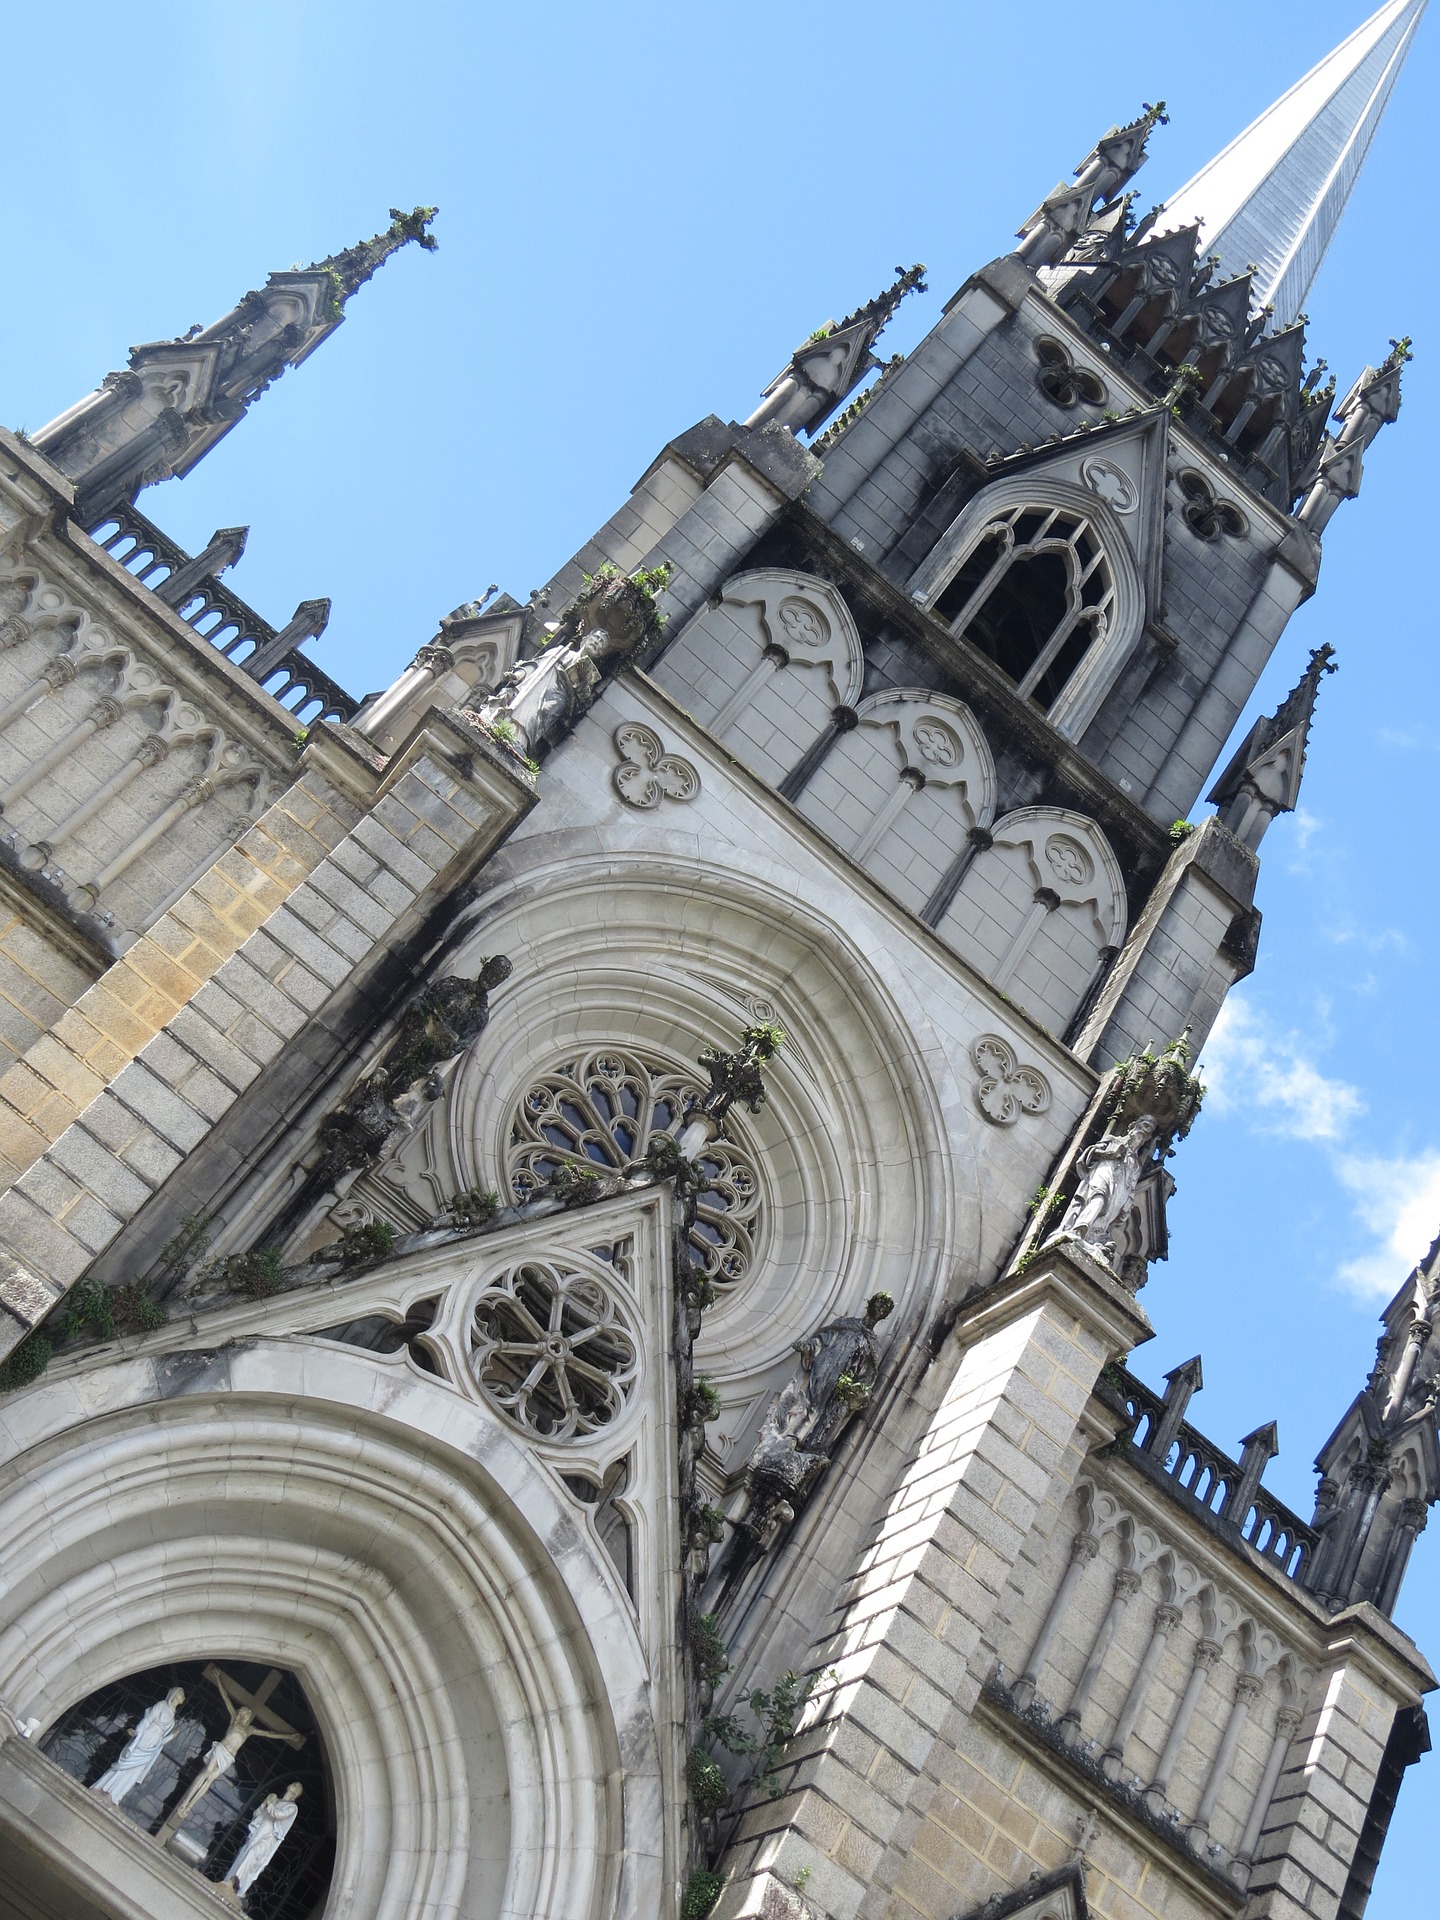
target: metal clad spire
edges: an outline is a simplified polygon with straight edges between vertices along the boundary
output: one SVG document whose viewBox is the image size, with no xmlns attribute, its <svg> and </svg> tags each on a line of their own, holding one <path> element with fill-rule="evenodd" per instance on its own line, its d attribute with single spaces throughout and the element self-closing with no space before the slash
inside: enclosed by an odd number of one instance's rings
<svg viewBox="0 0 1440 1920">
<path fill-rule="evenodd" d="M 1223 275 L 1256 266 L 1255 302 L 1274 307 L 1276 326 L 1291 324 L 1303 308 L 1426 7 L 1426 0 L 1390 0 L 1163 205 L 1159 221 L 1168 228 L 1202 222 L 1202 251 L 1219 255 Z"/>
</svg>

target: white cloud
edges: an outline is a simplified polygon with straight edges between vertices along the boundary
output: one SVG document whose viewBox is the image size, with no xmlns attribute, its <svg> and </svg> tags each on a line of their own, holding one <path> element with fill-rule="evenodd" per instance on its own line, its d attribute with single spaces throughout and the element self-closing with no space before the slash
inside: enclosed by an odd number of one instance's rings
<svg viewBox="0 0 1440 1920">
<path fill-rule="evenodd" d="M 1245 1114 L 1257 1128 L 1293 1139 L 1320 1142 L 1338 1142 L 1366 1106 L 1357 1088 L 1323 1074 L 1313 1062 L 1298 1035 L 1282 1033 L 1245 1002 L 1230 1000 L 1223 1008 L 1202 1054 L 1210 1109 L 1223 1114 Z"/>
<path fill-rule="evenodd" d="M 1368 1245 L 1336 1269 L 1335 1282 L 1364 1301 L 1387 1301 L 1428 1248 L 1440 1224 L 1440 1148 L 1407 1157 L 1363 1154 L 1346 1145 L 1351 1126 L 1366 1110 L 1358 1088 L 1320 1072 L 1302 1036 L 1281 1030 L 1245 1001 L 1231 1000 L 1225 1005 L 1201 1057 L 1207 1080 L 1207 1110 L 1240 1119 L 1253 1129 L 1316 1145 L 1324 1157 L 1334 1181 L 1348 1194 Z"/>
<path fill-rule="evenodd" d="M 1395 1293 L 1404 1277 L 1426 1252 L 1440 1224 L 1440 1150 L 1407 1159 L 1336 1154 L 1334 1163 L 1337 1176 L 1355 1198 L 1356 1211 L 1375 1240 L 1370 1249 L 1341 1266 L 1338 1276 L 1343 1285 L 1363 1298 L 1386 1300 Z"/>
</svg>

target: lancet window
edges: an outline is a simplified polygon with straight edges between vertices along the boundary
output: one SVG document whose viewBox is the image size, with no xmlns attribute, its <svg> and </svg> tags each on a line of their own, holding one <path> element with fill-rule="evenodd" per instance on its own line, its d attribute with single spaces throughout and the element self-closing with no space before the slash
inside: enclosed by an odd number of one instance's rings
<svg viewBox="0 0 1440 1920">
<path fill-rule="evenodd" d="M 967 557 L 933 601 L 934 610 L 954 631 L 982 651 L 1016 683 L 1019 692 L 1047 710 L 1055 703 L 1093 645 L 1103 640 L 1114 622 L 1115 585 L 1112 570 L 1094 526 L 1081 512 L 1021 503 L 997 514 L 980 532 Z"/>
<path fill-rule="evenodd" d="M 526 1200 L 564 1164 L 616 1174 L 644 1156 L 653 1137 L 680 1132 L 687 1109 L 704 1091 L 692 1072 L 676 1071 L 655 1057 L 607 1048 L 560 1065 L 536 1080 L 521 1099 L 513 1118 L 506 1170 L 515 1199 Z M 752 1269 L 763 1212 L 755 1152 L 733 1115 L 727 1119 L 728 1140 L 712 1142 L 696 1164 L 706 1184 L 699 1195 L 689 1244 L 708 1276 L 721 1288 L 741 1282 Z"/>
<path fill-rule="evenodd" d="M 107 1684 L 65 1713 L 38 1742 L 42 1750 L 60 1769 L 207 1881 L 238 1891 L 252 1920 L 304 1920 L 323 1906 L 335 1854 L 334 1800 L 316 1720 L 297 1677 L 277 1668 L 226 1658 L 214 1664 L 198 1660 L 157 1667 Z"/>
</svg>

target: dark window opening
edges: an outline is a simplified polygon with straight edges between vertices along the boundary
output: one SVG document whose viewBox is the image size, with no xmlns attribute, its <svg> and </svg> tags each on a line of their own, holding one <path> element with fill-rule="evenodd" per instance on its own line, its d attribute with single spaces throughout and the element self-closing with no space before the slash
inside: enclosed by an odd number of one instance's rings
<svg viewBox="0 0 1440 1920">
<path fill-rule="evenodd" d="M 213 1663 L 194 1661 L 156 1667 L 101 1688 L 63 1716 L 39 1742 L 42 1752 L 92 1792 L 108 1777 L 123 1815 L 212 1883 L 224 1881 L 249 1837 L 251 1824 L 271 1793 L 280 1801 L 294 1785 L 301 1789 L 292 1823 L 249 1887 L 242 1910 L 256 1920 L 309 1920 L 320 1912 L 331 1880 L 335 1849 L 334 1799 L 319 1729 L 298 1678 L 278 1669 L 221 1656 Z M 217 1772 L 207 1759 L 234 1726 L 235 1708 L 255 1703 L 255 1733 L 239 1742 L 230 1769 Z M 170 1730 L 152 1721 L 150 1738 L 132 1747 L 144 1715 L 181 1689 Z M 176 1823 L 175 1816 L 207 1772 L 204 1787 Z M 287 1737 L 263 1737 L 279 1727 L 288 1730 Z"/>
<path fill-rule="evenodd" d="M 1017 685 L 1034 664 L 1065 616 L 1068 580 L 1065 562 L 1057 552 L 1043 552 L 1016 559 L 967 623 L 964 636 L 984 651 Z"/>
<path fill-rule="evenodd" d="M 1017 506 L 984 531 L 969 555 L 936 597 L 933 611 L 989 658 L 1027 695 L 1048 711 L 1073 676 L 1091 645 L 1109 630 L 1114 594 L 1113 577 L 1088 519 L 1052 508 Z"/>
</svg>

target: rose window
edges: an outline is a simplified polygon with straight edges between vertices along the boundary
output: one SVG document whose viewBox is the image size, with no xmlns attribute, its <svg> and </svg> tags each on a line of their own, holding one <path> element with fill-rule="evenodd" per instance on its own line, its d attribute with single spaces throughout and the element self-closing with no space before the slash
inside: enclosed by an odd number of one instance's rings
<svg viewBox="0 0 1440 1920">
<path fill-rule="evenodd" d="M 525 1093 L 513 1122 L 506 1167 L 515 1199 L 525 1201 L 564 1164 L 620 1172 L 644 1156 L 654 1137 L 680 1133 L 688 1110 L 705 1090 L 697 1077 L 636 1054 L 604 1049 L 546 1074 Z M 717 1286 L 735 1285 L 752 1269 L 761 1214 L 760 1187 L 753 1153 L 732 1112 L 725 1123 L 731 1138 L 709 1144 L 695 1164 L 705 1184 L 699 1195 L 689 1244 L 698 1262 Z"/>
<path fill-rule="evenodd" d="M 639 1350 L 633 1329 L 612 1293 L 597 1277 L 543 1261 L 527 1261 L 485 1286 L 473 1309 L 469 1331 L 469 1362 L 475 1383 L 492 1403 L 522 1428 L 544 1439 L 561 1440 L 588 1435 L 609 1424 L 623 1411 L 636 1376 Z"/>
</svg>

